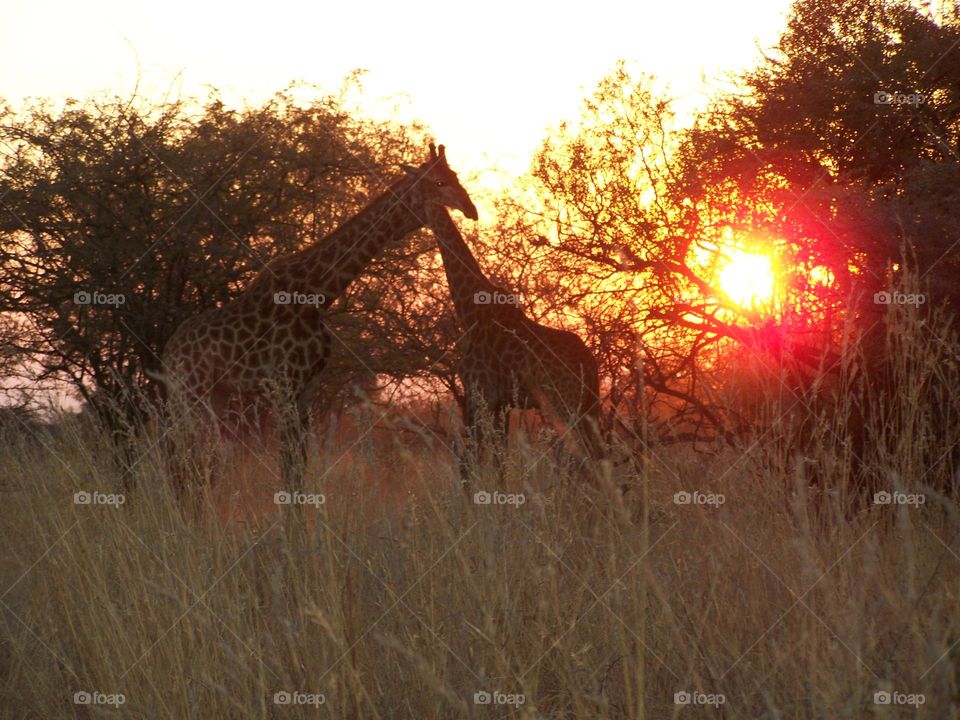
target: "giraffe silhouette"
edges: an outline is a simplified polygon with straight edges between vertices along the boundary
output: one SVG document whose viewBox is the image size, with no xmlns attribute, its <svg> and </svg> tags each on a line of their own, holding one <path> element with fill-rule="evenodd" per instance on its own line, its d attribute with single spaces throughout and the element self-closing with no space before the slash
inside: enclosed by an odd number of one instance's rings
<svg viewBox="0 0 960 720">
<path fill-rule="evenodd" d="M 327 309 L 385 246 L 424 226 L 427 207 L 434 204 L 459 210 L 470 219 L 477 220 L 476 208 L 454 172 L 438 157 L 432 143 L 429 158 L 419 166 L 402 165 L 404 176 L 330 234 L 299 251 L 272 259 L 243 293 L 228 303 L 186 320 L 172 335 L 162 354 L 163 374 L 153 374 L 161 381 L 168 399 L 176 398 L 181 407 L 201 407 L 219 421 L 233 408 L 268 407 L 275 418 L 281 447 L 281 480 L 288 489 L 301 487 L 306 464 L 306 446 L 312 403 L 322 384 L 322 373 L 331 349 L 331 335 L 325 323 Z"/>
<path fill-rule="evenodd" d="M 584 449 L 593 457 L 600 453 L 599 416 L 600 408 L 598 369 L 593 355 L 576 334 L 542 325 L 526 317 L 515 295 L 508 294 L 488 279 L 445 208 L 437 203 L 427 206 L 427 221 L 438 242 L 454 307 L 464 333 L 459 343 L 461 356 L 458 370 L 466 396 L 464 421 L 481 445 L 484 439 L 478 411 L 482 405 L 498 419 L 513 407 L 524 409 L 536 408 L 545 415 L 573 427 Z M 446 164 L 444 148 L 441 144 L 438 159 Z"/>
</svg>

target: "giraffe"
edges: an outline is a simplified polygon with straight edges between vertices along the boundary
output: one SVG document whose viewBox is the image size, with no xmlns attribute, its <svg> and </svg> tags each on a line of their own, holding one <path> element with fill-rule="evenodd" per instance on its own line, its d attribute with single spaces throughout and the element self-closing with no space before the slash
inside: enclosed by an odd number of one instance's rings
<svg viewBox="0 0 960 720">
<path fill-rule="evenodd" d="M 498 417 L 512 407 L 538 409 L 546 416 L 574 426 L 581 444 L 591 456 L 597 456 L 601 448 L 599 430 L 599 381 L 596 360 L 577 334 L 541 325 L 526 316 L 513 295 L 506 293 L 488 279 L 445 208 L 432 203 L 427 208 L 427 221 L 438 242 L 453 303 L 464 333 L 459 343 L 461 354 L 459 372 L 466 396 L 464 422 L 480 441 L 481 429 L 477 418 L 478 406 L 483 404 Z M 438 155 L 440 162 L 446 163 L 443 145 Z"/>
<path fill-rule="evenodd" d="M 281 480 L 285 487 L 295 489 L 302 485 L 306 462 L 306 441 L 310 423 L 310 408 L 322 382 L 322 373 L 331 349 L 331 335 L 324 321 L 326 310 L 387 244 L 398 240 L 425 225 L 425 208 L 432 203 L 455 209 L 474 221 L 478 216 L 476 208 L 457 177 L 431 144 L 429 158 L 419 166 L 401 165 L 405 175 L 336 230 L 299 251 L 272 259 L 240 295 L 226 304 L 186 320 L 172 335 L 162 353 L 163 373 L 155 373 L 169 399 L 172 394 L 187 406 L 201 405 L 218 421 L 240 402 L 243 408 L 264 404 L 273 411 L 281 446 Z"/>
</svg>

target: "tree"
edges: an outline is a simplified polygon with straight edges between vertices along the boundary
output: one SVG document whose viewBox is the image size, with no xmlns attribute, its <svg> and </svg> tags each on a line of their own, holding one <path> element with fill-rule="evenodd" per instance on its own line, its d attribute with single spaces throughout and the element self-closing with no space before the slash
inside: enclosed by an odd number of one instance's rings
<svg viewBox="0 0 960 720">
<path fill-rule="evenodd" d="M 623 424 L 641 419 L 654 422 L 663 441 L 714 437 L 727 430 L 722 409 L 702 391 L 704 367 L 700 362 L 718 338 L 715 308 L 699 307 L 702 324 L 690 322 L 696 296 L 720 297 L 688 263 L 689 250 L 695 241 L 699 210 L 678 193 L 675 162 L 678 140 L 669 101 L 656 95 L 652 79 L 633 80 L 621 64 L 584 103 L 583 115 L 578 124 L 562 124 L 544 143 L 535 159 L 526 198 L 503 201 L 498 245 L 514 256 L 523 253 L 525 276 L 512 278 L 534 302 L 534 310 L 549 323 L 564 325 L 584 335 L 600 361 L 607 401 Z"/>
<path fill-rule="evenodd" d="M 272 256 L 294 250 L 324 235 L 386 185 L 398 163 L 421 155 L 418 126 L 407 130 L 350 116 L 336 96 L 326 95 L 300 105 L 283 91 L 261 106 L 237 110 L 227 108 L 214 91 L 203 105 L 180 100 L 147 107 L 135 100 L 68 101 L 59 111 L 42 102 L 0 113 L 0 310 L 3 314 L 5 358 L 29 359 L 28 382 L 62 380 L 104 415 L 118 403 L 129 421 L 141 413 L 136 391 L 146 369 L 158 369 L 159 355 L 168 337 L 185 318 L 233 298 Z M 417 254 L 395 247 L 377 269 L 381 289 L 414 267 Z M 339 396 L 363 368 L 346 352 L 334 357 L 343 367 L 331 375 L 343 381 L 331 394 Z M 348 298 L 333 310 L 335 315 L 356 300 Z"/>
<path fill-rule="evenodd" d="M 798 0 L 778 46 L 730 92 L 721 94 L 689 129 L 675 129 L 669 102 L 658 96 L 650 79 L 634 80 L 622 66 L 601 82 L 576 125 L 563 125 L 546 140 L 536 158 L 524 200 L 504 202 L 499 243 L 530 258 L 524 279 L 532 297 L 551 297 L 549 288 L 563 288 L 540 306 L 556 318 L 573 318 L 604 362 L 610 401 L 634 408 L 645 407 L 663 439 L 727 437 L 753 432 L 759 419 L 748 408 L 722 399 L 731 372 L 751 361 L 802 398 L 814 417 L 824 408 L 808 402 L 824 372 L 837 372 L 852 333 L 862 339 L 868 359 L 891 332 L 885 306 L 874 302 L 875 293 L 888 290 L 915 272 L 933 305 L 944 303 L 955 313 L 958 299 L 952 277 L 959 261 L 960 166 L 957 114 L 960 110 L 960 13 L 954 1 L 935 14 L 896 0 Z M 760 245 L 782 260 L 782 297 L 768 313 L 735 304 L 716 284 L 716 269 L 726 253 Z M 875 397 L 892 380 L 889 368 L 871 358 Z M 877 407 L 857 407 L 861 421 Z"/>
</svg>

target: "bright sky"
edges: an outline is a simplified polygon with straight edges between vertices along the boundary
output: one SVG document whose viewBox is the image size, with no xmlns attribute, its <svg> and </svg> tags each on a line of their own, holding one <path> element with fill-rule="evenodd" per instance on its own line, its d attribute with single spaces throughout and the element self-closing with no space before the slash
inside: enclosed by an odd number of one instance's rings
<svg viewBox="0 0 960 720">
<path fill-rule="evenodd" d="M 445 2 L 362 2 L 319 0 L 314 2 L 222 3 L 176 0 L 153 3 L 105 0 L 72 3 L 35 0 L 6 9 L 0 31 L 0 98 L 17 105 L 25 96 L 81 99 L 99 90 L 128 96 L 141 73 L 141 95 L 161 98 L 170 88 L 185 95 L 204 94 L 206 86 L 218 86 L 229 101 L 262 99 L 297 79 L 336 89 L 350 70 L 366 69 L 366 99 L 378 115 L 401 102 L 400 120 L 417 116 L 434 129 L 437 140 L 448 145 L 451 164 L 463 175 L 490 172 L 494 166 L 514 176 L 525 170 L 547 127 L 578 116 L 580 101 L 621 57 L 635 71 L 654 75 L 678 101 L 681 111 L 699 107 L 730 71 L 751 67 L 758 59 L 757 46 L 772 46 L 785 24 L 788 0 L 691 1 L 657 2 L 599 0 L 581 3 L 487 0 L 473 4 Z"/>
<path fill-rule="evenodd" d="M 209 86 L 219 87 L 228 103 L 259 102 L 296 80 L 315 83 L 334 92 L 351 70 L 366 69 L 364 107 L 380 118 L 400 105 L 396 120 L 422 119 L 448 147 L 452 166 L 465 178 L 490 190 L 525 172 L 548 127 L 578 117 L 582 100 L 621 58 L 634 73 L 652 74 L 676 101 L 679 112 L 692 112 L 726 82 L 729 73 L 756 65 L 760 48 L 771 47 L 785 26 L 789 0 L 717 0 L 546 2 L 538 0 L 485 0 L 471 5 L 433 0 L 406 2 L 363 2 L 319 0 L 303 4 L 282 0 L 250 4 L 178 0 L 150 3 L 110 0 L 80 2 L 22 1 L 4 9 L 0 38 L 0 99 L 17 107 L 24 98 L 82 99 L 99 92 L 128 98 L 140 76 L 139 93 L 148 98 L 205 95 Z"/>
</svg>

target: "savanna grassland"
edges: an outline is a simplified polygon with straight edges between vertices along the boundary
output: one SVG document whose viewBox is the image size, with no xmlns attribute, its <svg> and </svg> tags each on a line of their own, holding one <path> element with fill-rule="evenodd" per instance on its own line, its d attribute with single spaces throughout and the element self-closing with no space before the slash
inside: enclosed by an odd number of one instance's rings
<svg viewBox="0 0 960 720">
<path fill-rule="evenodd" d="M 960 717 L 960 168 L 960 0 L 794 0 L 777 43 L 757 53 L 753 67 L 674 99 L 648 67 L 613 62 L 574 118 L 554 118 L 520 176 L 476 164 L 504 148 L 444 146 L 426 123 L 366 114 L 359 70 L 333 92 L 302 83 L 232 106 L 212 84 L 206 97 L 101 94 L 0 102 L 0 593 L 0 719 L 483 719 L 630 720 L 693 717 L 796 719 Z M 497 407 L 536 401 L 554 383 L 576 386 L 579 414 L 598 421 L 589 454 L 579 449 L 568 417 L 514 410 L 508 443 L 496 442 L 502 416 L 471 423 L 477 395 Z M 408 41 L 468 89 L 496 88 L 481 57 L 449 58 L 431 42 Z M 217 432 L 171 410 L 178 369 L 196 382 L 195 406 L 222 411 Z M 700 14 L 677 4 L 678 23 L 636 32 L 666 34 L 704 68 L 724 74 L 684 31 Z M 282 475 L 276 436 L 229 430 L 237 408 L 267 426 L 290 417 Z M 480 95 L 446 119 L 484 110 L 509 119 L 528 110 L 520 101 Z M 435 40 L 456 42 L 476 24 L 442 14 Z M 439 204 L 454 212 L 444 235 L 426 218 Z M 296 402 L 270 402 L 268 385 L 285 385 Z M 43 411 L 67 397 L 74 411 Z M 558 53 L 574 48 L 550 34 Z M 538 25 L 516 37 L 543 37 Z"/>
<path fill-rule="evenodd" d="M 960 524 L 955 500 L 935 490 L 945 464 L 922 466 L 924 423 L 939 422 L 916 408 L 915 385 L 903 384 L 884 421 L 908 437 L 897 447 L 868 444 L 864 460 L 895 500 L 853 500 L 836 474 L 851 460 L 837 441 L 839 411 L 822 415 L 802 453 L 782 449 L 796 438 L 788 420 L 771 421 L 765 434 L 739 445 L 707 448 L 650 445 L 638 462 L 587 466 L 575 454 L 556 450 L 549 434 L 513 437 L 499 476 L 489 468 L 472 468 L 476 495 L 461 493 L 452 437 L 400 429 L 368 431 L 383 413 L 371 406 L 354 414 L 349 434 L 328 430 L 313 443 L 306 506 L 274 505 L 278 481 L 270 452 L 208 458 L 221 474 L 208 491 L 180 494 L 165 473 L 157 436 L 143 437 L 133 469 L 109 438 L 75 417 L 33 434 L 7 428 L 2 456 L 3 621 L 3 717 L 258 718 L 313 717 L 372 718 L 664 718 L 696 715 L 734 718 L 953 717 L 958 711 Z M 953 373 L 942 357 L 924 354 L 919 351 L 898 364 L 906 372 L 923 372 L 933 385 Z M 99 693 L 93 704 L 75 704 L 74 693 Z"/>
</svg>

